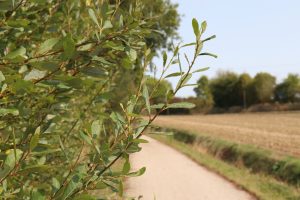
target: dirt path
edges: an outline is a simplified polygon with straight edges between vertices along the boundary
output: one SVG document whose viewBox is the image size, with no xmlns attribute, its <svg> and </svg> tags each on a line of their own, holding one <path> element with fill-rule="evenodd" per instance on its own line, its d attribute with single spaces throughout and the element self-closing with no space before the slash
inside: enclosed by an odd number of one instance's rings
<svg viewBox="0 0 300 200">
<path fill-rule="evenodd" d="M 215 174 L 200 166 L 182 154 L 175 150 L 153 139 L 147 137 L 148 143 L 143 145 L 142 151 L 132 155 L 131 160 L 133 169 L 138 169 L 144 166 L 148 167 L 145 173 L 142 177 L 130 178 L 127 182 L 127 195 L 135 197 L 142 196 L 141 200 L 207 200 L 251 200 L 255 199 L 245 192 L 237 188 L 232 184 Z"/>
</svg>

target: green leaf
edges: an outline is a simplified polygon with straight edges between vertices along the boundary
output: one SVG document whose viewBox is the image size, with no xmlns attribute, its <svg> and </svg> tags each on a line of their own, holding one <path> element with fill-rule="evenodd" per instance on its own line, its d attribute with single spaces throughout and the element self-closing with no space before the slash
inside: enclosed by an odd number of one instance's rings
<svg viewBox="0 0 300 200">
<path fill-rule="evenodd" d="M 164 51 L 163 54 L 163 66 L 165 66 L 167 61 L 168 56 L 167 55 L 166 51 Z"/>
<path fill-rule="evenodd" d="M 39 48 L 37 52 L 37 54 L 44 54 L 48 52 L 58 43 L 59 39 L 57 38 L 51 38 L 47 40 L 42 43 Z"/>
<path fill-rule="evenodd" d="M 129 160 L 130 159 L 126 159 L 126 160 L 123 166 L 122 173 L 124 174 L 128 174 L 131 168 L 131 166 Z"/>
<path fill-rule="evenodd" d="M 144 174 L 146 170 L 146 168 L 144 167 L 135 172 L 133 172 L 129 174 L 128 175 L 128 176 L 133 177 L 140 176 Z"/>
<path fill-rule="evenodd" d="M 196 45 L 198 43 L 193 42 L 191 43 L 189 43 L 182 46 L 181 48 L 185 47 L 192 46 Z"/>
<path fill-rule="evenodd" d="M 12 20 L 8 20 L 7 22 L 7 25 L 15 28 L 26 27 L 27 27 L 30 22 L 29 20 L 25 19 L 16 19 Z"/>
<path fill-rule="evenodd" d="M 19 174 L 28 174 L 40 172 L 44 172 L 52 168 L 50 167 L 52 166 L 44 165 L 32 165 L 34 166 L 30 166 L 18 171 Z"/>
<path fill-rule="evenodd" d="M 91 126 L 91 131 L 93 136 L 96 137 L 100 135 L 101 127 L 101 125 L 100 120 L 97 120 L 93 121 L 93 122 Z"/>
<path fill-rule="evenodd" d="M 38 191 L 33 191 L 31 195 L 31 199 L 34 200 L 46 200 L 46 199 L 45 195 Z"/>
<path fill-rule="evenodd" d="M 208 67 L 204 68 L 202 68 L 194 71 L 191 73 L 194 73 L 206 71 L 210 68 Z"/>
<path fill-rule="evenodd" d="M 152 110 L 153 109 L 161 109 L 166 105 L 162 103 L 159 104 L 157 104 L 151 105 Z"/>
<path fill-rule="evenodd" d="M 1 71 L 0 72 L 0 83 L 4 81 L 5 81 L 5 77 Z"/>
<path fill-rule="evenodd" d="M 70 181 L 67 186 L 61 198 L 60 199 L 64 200 L 71 196 L 74 191 L 78 188 L 82 186 L 81 179 L 81 177 L 77 174 L 75 174 Z"/>
<path fill-rule="evenodd" d="M 69 86 L 76 89 L 81 89 L 83 86 L 83 81 L 79 78 L 72 78 L 70 79 L 66 81 L 65 81 L 67 85 L 68 86 Z"/>
<path fill-rule="evenodd" d="M 210 56 L 215 58 L 219 57 L 217 55 L 210 53 L 202 53 L 198 55 L 201 56 Z"/>
<path fill-rule="evenodd" d="M 206 30 L 207 26 L 207 22 L 205 21 L 203 21 L 201 25 L 201 34 L 203 34 Z"/>
<path fill-rule="evenodd" d="M 198 21 L 194 18 L 193 17 L 192 24 L 194 33 L 196 37 L 199 37 L 200 34 L 199 25 Z"/>
<path fill-rule="evenodd" d="M 184 74 L 184 72 L 174 72 L 176 73 L 172 73 L 166 76 L 165 78 L 174 77 L 180 76 Z"/>
<path fill-rule="evenodd" d="M 107 72 L 104 70 L 98 67 L 85 67 L 79 71 L 83 72 L 82 73 L 92 77 L 99 77 L 97 78 L 105 77 L 107 76 Z"/>
<path fill-rule="evenodd" d="M 74 55 L 76 51 L 75 47 L 75 43 L 71 36 L 70 35 L 66 36 L 63 40 L 63 47 L 64 51 L 63 55 L 65 59 L 71 59 Z"/>
<path fill-rule="evenodd" d="M 7 156 L 3 165 L 3 168 L 0 168 L 0 178 L 2 178 L 8 175 L 15 166 L 20 159 L 23 153 L 21 150 L 17 149 L 10 149 L 5 152 L 7 155 Z"/>
<path fill-rule="evenodd" d="M 214 36 L 211 36 L 203 40 L 202 43 L 204 43 L 205 42 L 216 38 L 216 35 L 212 35 Z"/>
<path fill-rule="evenodd" d="M 0 108 L 0 116 L 4 116 L 10 114 L 14 116 L 18 116 L 19 114 L 19 110 L 18 109 L 10 108 L 12 109 Z"/>
<path fill-rule="evenodd" d="M 95 13 L 93 9 L 89 8 L 88 11 L 90 17 L 95 24 L 100 28 L 100 26 Z"/>
<path fill-rule="evenodd" d="M 40 133 L 40 127 L 38 127 L 35 132 L 30 141 L 30 151 L 32 151 L 37 145 L 39 141 Z"/>
<path fill-rule="evenodd" d="M 149 93 L 146 85 L 144 85 L 143 88 L 143 96 L 145 100 L 146 106 L 147 109 L 149 114 L 151 114 L 151 110 L 149 97 Z"/>
<path fill-rule="evenodd" d="M 189 81 L 192 76 L 192 73 L 188 73 L 190 74 L 186 74 L 182 76 L 177 85 L 175 90 L 176 92 L 179 88 L 180 90 L 180 87 L 184 85 Z"/>
<path fill-rule="evenodd" d="M 104 22 L 103 29 L 106 29 L 113 28 L 113 26 L 110 20 L 107 20 Z"/>
<path fill-rule="evenodd" d="M 90 145 L 92 145 L 92 141 L 90 137 L 85 134 L 85 133 L 81 131 L 80 133 L 80 137 L 86 142 Z"/>
<path fill-rule="evenodd" d="M 133 49 L 131 48 L 129 52 L 128 53 L 129 59 L 130 57 L 131 62 L 134 62 L 137 58 L 137 52 Z"/>
<path fill-rule="evenodd" d="M 5 59 L 12 60 L 18 58 L 18 57 L 25 58 L 26 50 L 24 47 L 20 47 L 20 48 L 12 52 L 10 52 L 3 58 Z"/>
<path fill-rule="evenodd" d="M 58 62 L 50 61 L 40 61 L 38 62 L 32 62 L 30 63 L 33 67 L 38 69 L 41 70 L 53 71 L 59 67 L 59 63 Z"/>
<path fill-rule="evenodd" d="M 168 104 L 168 106 L 166 107 L 171 108 L 185 108 L 190 109 L 195 107 L 195 104 L 187 102 L 180 102 L 176 103 Z"/>
</svg>

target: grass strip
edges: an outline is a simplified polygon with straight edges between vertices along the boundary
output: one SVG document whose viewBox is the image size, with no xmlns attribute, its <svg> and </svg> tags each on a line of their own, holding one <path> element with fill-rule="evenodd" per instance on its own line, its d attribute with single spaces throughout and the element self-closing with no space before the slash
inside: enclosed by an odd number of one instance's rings
<svg viewBox="0 0 300 200">
<path fill-rule="evenodd" d="M 265 200 L 300 200 L 300 192 L 298 188 L 276 180 L 270 176 L 262 174 L 254 174 L 248 169 L 244 167 L 237 167 L 218 159 L 213 156 L 209 154 L 204 152 L 200 152 L 194 145 L 184 143 L 176 140 L 171 137 L 151 135 L 151 136 L 160 141 L 174 148 L 183 153 L 192 159 L 196 162 L 215 172 L 249 192 L 255 195 L 258 199 Z"/>
</svg>

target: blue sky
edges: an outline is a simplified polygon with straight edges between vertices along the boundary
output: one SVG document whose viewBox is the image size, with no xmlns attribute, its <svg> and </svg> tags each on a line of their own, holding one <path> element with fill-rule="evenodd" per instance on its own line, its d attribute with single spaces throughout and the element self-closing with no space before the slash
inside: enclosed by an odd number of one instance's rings
<svg viewBox="0 0 300 200">
<path fill-rule="evenodd" d="M 194 38 L 191 22 L 192 18 L 196 18 L 200 21 L 206 20 L 208 24 L 206 36 L 217 35 L 216 39 L 207 43 L 204 50 L 217 54 L 219 59 L 207 58 L 200 58 L 196 65 L 200 67 L 211 67 L 211 69 L 201 74 L 212 77 L 220 70 L 230 70 L 239 73 L 247 72 L 253 75 L 260 71 L 268 72 L 276 76 L 278 82 L 282 81 L 285 76 L 289 73 L 300 73 L 300 0 L 253 0 L 249 1 L 233 0 L 208 0 L 204 1 L 200 0 L 171 0 L 179 4 L 179 11 L 182 16 L 181 26 L 179 32 L 184 43 L 192 42 Z M 194 96 L 193 88 L 186 88 L 179 92 L 177 96 Z M 195 82 L 202 75 L 199 74 L 191 80 L 191 83 Z M 161 58 L 155 61 L 157 64 L 161 63 Z M 173 86 L 176 81 L 171 79 Z"/>
</svg>

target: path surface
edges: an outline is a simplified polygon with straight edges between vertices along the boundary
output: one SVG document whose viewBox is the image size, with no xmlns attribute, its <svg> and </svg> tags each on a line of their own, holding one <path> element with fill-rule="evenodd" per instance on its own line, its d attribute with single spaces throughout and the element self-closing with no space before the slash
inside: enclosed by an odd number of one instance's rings
<svg viewBox="0 0 300 200">
<path fill-rule="evenodd" d="M 251 200 L 255 199 L 247 193 L 239 189 L 229 182 L 195 163 L 184 155 L 173 149 L 153 139 L 147 137 L 148 143 L 143 145 L 142 151 L 131 156 L 131 161 L 133 169 L 138 169 L 146 165 L 147 169 L 144 175 L 140 177 L 131 178 L 126 182 L 127 188 L 126 194 L 133 197 L 143 196 L 141 200 L 207 200 Z"/>
</svg>

